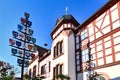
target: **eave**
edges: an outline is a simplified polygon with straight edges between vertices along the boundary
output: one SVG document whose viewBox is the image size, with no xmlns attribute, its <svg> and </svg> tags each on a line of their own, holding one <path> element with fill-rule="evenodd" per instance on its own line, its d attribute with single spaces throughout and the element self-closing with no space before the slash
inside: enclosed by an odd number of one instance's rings
<svg viewBox="0 0 120 80">
<path fill-rule="evenodd" d="M 101 15 L 106 11 L 109 9 L 118 2 L 120 1 L 120 0 L 109 0 L 109 2 L 108 2 L 101 8 L 94 14 L 86 20 L 83 24 L 79 25 L 79 26 L 76 31 L 76 33 L 78 33 L 80 29 L 88 25 L 89 24 Z"/>
<path fill-rule="evenodd" d="M 55 32 L 60 28 L 62 24 L 67 23 L 71 23 L 75 25 L 76 27 L 80 25 L 79 23 L 72 15 L 68 14 L 69 15 L 63 15 L 63 16 L 60 20 L 55 26 L 55 27 L 51 33 L 51 38 Z"/>
</svg>

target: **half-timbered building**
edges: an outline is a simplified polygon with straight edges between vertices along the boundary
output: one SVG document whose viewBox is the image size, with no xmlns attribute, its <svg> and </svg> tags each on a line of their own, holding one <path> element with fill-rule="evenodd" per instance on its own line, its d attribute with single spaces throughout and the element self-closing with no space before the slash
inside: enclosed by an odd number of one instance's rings
<svg viewBox="0 0 120 80">
<path fill-rule="evenodd" d="M 102 77 L 104 77 L 105 78 L 101 80 L 108 80 L 113 79 L 113 80 L 118 77 L 120 80 L 120 72 L 119 74 L 120 68 L 120 1 L 118 0 L 110 0 L 108 3 L 99 10 L 85 22 L 78 27 L 76 34 L 76 54 L 75 52 L 76 58 L 76 62 L 77 76 L 77 80 L 82 79 L 88 80 L 86 79 L 89 77 L 91 77 L 94 76 L 90 74 L 98 74 Z"/>
<path fill-rule="evenodd" d="M 57 75 L 61 74 L 68 75 L 71 79 L 72 80 L 99 80 L 120 80 L 120 31 L 120 0 L 109 0 L 108 3 L 107 3 L 94 14 L 89 18 L 82 24 L 79 24 L 77 20 L 71 15 L 69 14 L 63 15 L 63 17 L 62 18 L 58 18 L 55 27 L 52 32 L 51 35 L 53 41 L 52 44 L 51 51 L 45 50 L 45 52 L 39 52 L 43 54 L 40 60 L 40 56 L 33 61 L 32 62 L 29 66 L 28 71 L 30 75 L 31 72 L 34 73 L 34 67 L 36 67 L 32 65 L 36 63 L 37 71 L 38 71 L 36 75 L 38 74 L 42 76 L 46 80 L 50 80 Z"/>
</svg>

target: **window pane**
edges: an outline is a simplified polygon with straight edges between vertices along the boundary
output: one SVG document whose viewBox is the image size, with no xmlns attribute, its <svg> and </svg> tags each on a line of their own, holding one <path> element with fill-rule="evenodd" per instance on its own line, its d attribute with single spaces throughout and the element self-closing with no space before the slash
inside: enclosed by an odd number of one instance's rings
<svg viewBox="0 0 120 80">
<path fill-rule="evenodd" d="M 84 35 L 85 34 L 85 30 L 84 29 L 81 33 L 81 35 Z"/>
<path fill-rule="evenodd" d="M 56 73 L 56 67 L 54 67 L 53 70 L 53 76 L 54 78 L 57 74 Z"/>
<path fill-rule="evenodd" d="M 62 70 L 63 66 L 64 65 L 60 65 L 60 74 L 64 73 L 62 72 L 63 68 Z"/>
<path fill-rule="evenodd" d="M 51 65 L 51 61 L 49 61 L 49 73 L 50 71 Z"/>
<path fill-rule="evenodd" d="M 31 68 L 29 71 L 29 75 L 31 78 Z"/>
<path fill-rule="evenodd" d="M 58 74 L 60 74 L 60 65 L 58 65 Z"/>
<path fill-rule="evenodd" d="M 79 43 L 79 36 L 76 36 L 76 43 Z"/>
<path fill-rule="evenodd" d="M 89 59 L 89 57 L 87 53 L 85 56 L 86 61 L 90 60 Z"/>
<path fill-rule="evenodd" d="M 77 60 L 77 65 L 81 63 L 79 62 L 81 61 Z"/>
<path fill-rule="evenodd" d="M 85 35 L 81 35 L 81 40 L 85 39 Z"/>
<path fill-rule="evenodd" d="M 46 72 L 46 64 L 42 66 L 41 69 L 41 74 L 45 74 Z"/>
<path fill-rule="evenodd" d="M 89 53 L 88 49 L 86 49 L 82 51 L 82 62 L 85 62 L 89 60 Z"/>
<path fill-rule="evenodd" d="M 33 77 L 37 76 L 36 75 L 36 66 L 34 66 L 33 69 Z"/>
<path fill-rule="evenodd" d="M 77 55 L 76 59 L 79 59 L 79 55 Z"/>
<path fill-rule="evenodd" d="M 76 49 L 79 49 L 79 44 L 76 44 Z"/>
<path fill-rule="evenodd" d="M 77 71 L 80 71 L 80 66 L 77 66 Z"/>
<path fill-rule="evenodd" d="M 60 53 L 63 53 L 63 41 L 61 41 L 60 44 Z"/>
<path fill-rule="evenodd" d="M 83 30 L 81 33 L 81 40 L 85 39 L 88 35 L 87 34 L 87 30 Z"/>
<path fill-rule="evenodd" d="M 57 54 L 57 46 L 55 46 L 55 54 L 54 52 L 56 58 Z"/>
<path fill-rule="evenodd" d="M 59 42 L 58 45 L 58 56 L 60 53 L 60 48 L 61 50 L 60 46 L 61 47 Z"/>
<path fill-rule="evenodd" d="M 82 56 L 82 62 L 85 62 L 85 56 Z"/>
</svg>

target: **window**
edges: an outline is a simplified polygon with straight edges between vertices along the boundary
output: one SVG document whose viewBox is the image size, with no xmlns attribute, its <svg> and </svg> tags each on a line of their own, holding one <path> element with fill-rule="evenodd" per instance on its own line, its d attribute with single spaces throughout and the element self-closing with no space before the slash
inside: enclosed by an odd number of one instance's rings
<svg viewBox="0 0 120 80">
<path fill-rule="evenodd" d="M 89 53 L 88 49 L 86 49 L 82 51 L 82 62 L 90 61 L 89 60 Z"/>
<path fill-rule="evenodd" d="M 57 76 L 55 75 L 63 74 L 63 64 L 60 64 L 56 65 L 53 69 L 53 77 Z"/>
<path fill-rule="evenodd" d="M 41 69 L 41 74 L 46 74 L 46 64 L 42 66 Z"/>
<path fill-rule="evenodd" d="M 58 42 L 54 48 L 54 58 L 62 54 L 63 52 L 63 41 L 59 41 L 61 42 Z"/>
<path fill-rule="evenodd" d="M 49 61 L 49 73 L 50 71 L 51 65 L 51 61 Z"/>
<path fill-rule="evenodd" d="M 76 35 L 76 43 L 79 43 L 79 37 L 80 39 L 79 35 Z"/>
<path fill-rule="evenodd" d="M 60 74 L 63 74 L 63 64 L 61 64 L 60 67 Z"/>
<path fill-rule="evenodd" d="M 55 46 L 54 49 L 54 57 L 56 57 L 58 55 L 57 50 L 57 46 Z"/>
<path fill-rule="evenodd" d="M 55 66 L 53 69 L 53 79 L 57 74 L 57 72 L 55 71 L 57 71 Z"/>
<path fill-rule="evenodd" d="M 36 75 L 36 64 L 33 68 L 33 77 L 37 76 Z"/>
<path fill-rule="evenodd" d="M 82 31 L 80 35 L 81 36 L 81 40 L 83 40 L 88 37 L 87 33 L 87 29 L 86 29 Z"/>
<path fill-rule="evenodd" d="M 62 47 L 60 42 L 59 41 L 57 48 L 58 46 L 58 55 L 60 55 L 61 51 L 61 47 Z"/>
<path fill-rule="evenodd" d="M 29 76 L 32 77 L 31 72 L 31 68 L 29 71 Z"/>
<path fill-rule="evenodd" d="M 79 49 L 80 48 L 80 44 L 78 44 L 80 43 L 76 44 L 76 49 Z"/>
</svg>

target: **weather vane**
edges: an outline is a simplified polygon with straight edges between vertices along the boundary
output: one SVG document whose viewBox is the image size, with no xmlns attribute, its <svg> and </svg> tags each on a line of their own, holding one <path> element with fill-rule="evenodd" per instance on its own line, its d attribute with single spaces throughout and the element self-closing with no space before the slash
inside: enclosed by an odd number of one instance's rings
<svg viewBox="0 0 120 80">
<path fill-rule="evenodd" d="M 68 5 L 65 10 L 66 12 L 67 15 L 68 13 Z"/>
</svg>

